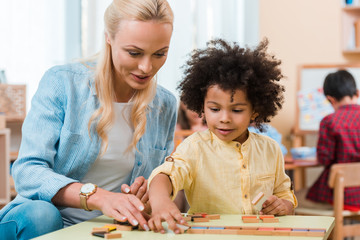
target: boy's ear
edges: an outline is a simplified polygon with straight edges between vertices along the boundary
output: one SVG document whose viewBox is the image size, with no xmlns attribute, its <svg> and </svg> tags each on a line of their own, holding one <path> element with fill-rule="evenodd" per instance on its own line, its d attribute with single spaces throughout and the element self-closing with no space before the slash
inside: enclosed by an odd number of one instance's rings
<svg viewBox="0 0 360 240">
<path fill-rule="evenodd" d="M 329 95 L 326 95 L 326 98 L 330 103 L 332 105 L 336 104 L 337 101 L 336 98 L 333 97 Z"/>
<path fill-rule="evenodd" d="M 251 121 L 254 121 L 256 118 L 257 116 L 258 118 L 259 114 L 255 112 L 254 112 L 251 117 Z"/>
</svg>

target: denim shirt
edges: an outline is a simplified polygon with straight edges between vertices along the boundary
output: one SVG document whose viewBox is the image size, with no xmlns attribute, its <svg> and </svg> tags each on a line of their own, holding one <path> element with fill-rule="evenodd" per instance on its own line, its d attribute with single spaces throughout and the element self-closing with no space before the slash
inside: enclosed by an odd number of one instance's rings
<svg viewBox="0 0 360 240">
<path fill-rule="evenodd" d="M 100 151 L 101 141 L 96 132 L 94 125 L 88 131 L 88 123 L 91 116 L 100 105 L 95 91 L 93 70 L 80 63 L 75 63 L 61 66 L 56 66 L 47 71 L 40 82 L 38 89 L 32 100 L 31 108 L 23 124 L 22 131 L 22 140 L 18 158 L 12 166 L 12 175 L 14 179 L 17 193 L 17 197 L 0 211 L 0 220 L 12 208 L 28 200 L 43 200 L 49 202 L 60 189 L 73 182 L 80 182 L 95 161 Z M 169 91 L 158 85 L 155 98 L 149 105 L 147 116 L 146 131 L 137 144 L 138 150 L 135 155 L 135 163 L 132 171 L 130 185 L 139 175 L 148 178 L 153 169 L 163 163 L 165 156 L 171 154 L 174 146 L 173 140 L 177 115 L 176 98 Z"/>
</svg>

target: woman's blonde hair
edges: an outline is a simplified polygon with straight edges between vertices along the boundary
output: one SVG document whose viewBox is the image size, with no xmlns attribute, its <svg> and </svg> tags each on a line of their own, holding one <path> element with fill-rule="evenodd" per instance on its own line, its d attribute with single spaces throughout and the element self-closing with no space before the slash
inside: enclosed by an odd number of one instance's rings
<svg viewBox="0 0 360 240">
<path fill-rule="evenodd" d="M 89 124 L 89 131 L 94 120 L 97 124 L 95 129 L 102 140 L 102 145 L 101 154 L 105 153 L 108 145 L 108 139 L 107 132 L 110 128 L 114 120 L 113 101 L 115 98 L 114 84 L 115 78 L 115 71 L 112 59 L 111 46 L 104 41 L 104 47 L 99 56 L 95 72 L 95 82 L 96 92 L 101 106 L 96 110 L 90 119 Z M 105 28 L 105 32 L 110 38 L 114 38 L 118 30 L 120 22 L 125 19 L 129 20 L 147 21 L 154 20 L 163 23 L 168 23 L 173 24 L 173 13 L 169 4 L 166 0 L 114 0 L 107 9 L 104 16 Z M 145 89 L 139 90 L 134 95 L 133 100 L 134 104 L 131 113 L 130 120 L 134 128 L 134 135 L 130 147 L 136 148 L 136 144 L 145 132 L 147 118 L 146 117 L 148 105 L 153 99 L 156 93 L 156 80 L 155 77 Z"/>
</svg>

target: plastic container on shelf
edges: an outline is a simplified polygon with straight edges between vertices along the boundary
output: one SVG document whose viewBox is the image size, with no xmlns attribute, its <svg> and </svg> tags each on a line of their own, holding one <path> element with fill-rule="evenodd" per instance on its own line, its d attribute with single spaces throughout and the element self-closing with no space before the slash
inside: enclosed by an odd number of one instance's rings
<svg viewBox="0 0 360 240">
<path fill-rule="evenodd" d="M 311 159 L 312 161 L 315 157 L 316 159 L 316 147 L 299 147 L 295 148 L 291 148 L 290 151 L 293 159 L 295 160 L 299 160 L 299 159 L 303 160 L 307 160 Z"/>
</svg>

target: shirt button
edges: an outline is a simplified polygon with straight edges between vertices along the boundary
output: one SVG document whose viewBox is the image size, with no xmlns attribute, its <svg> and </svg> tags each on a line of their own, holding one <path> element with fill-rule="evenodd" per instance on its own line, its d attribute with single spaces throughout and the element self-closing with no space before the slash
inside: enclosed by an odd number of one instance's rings
<svg viewBox="0 0 360 240">
<path fill-rule="evenodd" d="M 247 194 L 246 195 L 245 193 L 244 198 L 247 199 Z"/>
<path fill-rule="evenodd" d="M 246 165 L 244 164 L 243 163 L 243 168 L 246 169 Z"/>
<path fill-rule="evenodd" d="M 142 164 L 141 160 L 140 162 L 139 160 L 137 163 L 138 166 L 141 166 Z"/>
<path fill-rule="evenodd" d="M 170 162 L 174 162 L 174 159 L 170 156 L 169 156 L 165 158 L 165 161 Z"/>
</svg>

